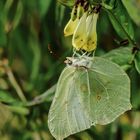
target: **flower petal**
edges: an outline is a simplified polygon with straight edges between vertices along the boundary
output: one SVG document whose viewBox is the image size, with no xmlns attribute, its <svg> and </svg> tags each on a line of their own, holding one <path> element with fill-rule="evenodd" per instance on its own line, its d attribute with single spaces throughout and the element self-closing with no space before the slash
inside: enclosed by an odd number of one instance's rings
<svg viewBox="0 0 140 140">
<path fill-rule="evenodd" d="M 83 47 L 81 48 L 84 50 L 88 51 L 89 52 L 95 50 L 97 45 L 97 38 L 96 27 L 98 16 L 98 14 L 94 14 L 96 13 L 92 14 L 87 17 L 86 24 L 86 34 L 87 34 L 85 43 Z"/>
<path fill-rule="evenodd" d="M 75 19 L 74 21 L 71 19 L 70 19 L 64 29 L 64 36 L 68 36 L 73 35 L 74 32 L 76 27 L 77 27 L 77 25 L 79 21 L 79 19 Z"/>
<path fill-rule="evenodd" d="M 85 43 L 86 33 L 86 23 L 87 13 L 84 13 L 79 22 L 75 30 L 73 35 L 72 42 L 73 47 L 74 47 L 78 50 L 80 50 L 84 44 Z"/>
</svg>

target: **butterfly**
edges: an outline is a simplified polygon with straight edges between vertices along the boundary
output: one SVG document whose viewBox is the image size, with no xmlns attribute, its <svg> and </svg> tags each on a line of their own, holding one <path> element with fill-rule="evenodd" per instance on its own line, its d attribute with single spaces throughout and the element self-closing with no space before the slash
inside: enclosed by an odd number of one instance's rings
<svg viewBox="0 0 140 140">
<path fill-rule="evenodd" d="M 58 140 L 62 140 L 68 136 L 87 129 L 94 125 L 98 124 L 103 125 L 110 123 L 115 120 L 115 119 L 126 111 L 131 109 L 130 96 L 130 81 L 127 75 L 120 66 L 110 61 L 100 57 L 92 57 L 83 56 L 79 57 L 68 57 L 67 65 L 62 72 L 58 81 L 56 90 L 54 98 L 49 111 L 48 120 L 48 124 L 51 134 Z"/>
</svg>

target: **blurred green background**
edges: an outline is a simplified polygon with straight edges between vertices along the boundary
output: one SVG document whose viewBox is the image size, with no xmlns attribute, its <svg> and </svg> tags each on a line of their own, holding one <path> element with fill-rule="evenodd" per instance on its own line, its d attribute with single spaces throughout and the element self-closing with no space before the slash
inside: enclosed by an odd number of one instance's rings
<svg viewBox="0 0 140 140">
<path fill-rule="evenodd" d="M 61 72 L 65 66 L 64 61 L 66 56 L 71 56 L 72 52 L 71 37 L 64 38 L 63 33 L 63 29 L 70 17 L 70 13 L 71 9 L 62 5 L 55 0 L 37 0 L 39 1 L 31 0 L 0 0 L 0 140 L 53 140 L 53 138 L 49 132 L 47 122 L 47 117 L 49 109 L 55 89 L 55 86 Z M 127 71 L 131 79 L 132 90 L 131 99 L 133 109 L 120 117 L 114 122 L 105 126 L 95 126 L 88 130 L 69 137 L 67 140 L 140 140 L 140 76 L 133 67 Z M 105 12 L 101 11 L 98 23 L 97 32 L 98 30 L 98 42 L 97 55 L 102 55 L 113 49 L 120 47 L 121 45 L 117 43 L 123 40 L 115 32 Z M 138 44 L 140 44 L 140 26 L 133 23 L 135 34 L 135 38 Z M 139 5 L 140 8 L 140 2 L 136 1 Z"/>
</svg>

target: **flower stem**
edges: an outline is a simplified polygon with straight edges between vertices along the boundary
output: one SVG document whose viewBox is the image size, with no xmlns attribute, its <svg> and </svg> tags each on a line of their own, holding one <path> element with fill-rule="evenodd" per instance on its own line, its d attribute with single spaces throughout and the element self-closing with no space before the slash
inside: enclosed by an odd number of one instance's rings
<svg viewBox="0 0 140 140">
<path fill-rule="evenodd" d="M 3 60 L 3 65 L 5 69 L 6 73 L 11 84 L 17 93 L 19 97 L 21 100 L 21 101 L 26 102 L 27 101 L 22 90 L 17 82 L 15 76 L 14 78 L 14 74 L 13 74 L 11 69 L 8 64 L 8 62 L 5 58 L 5 60 Z"/>
</svg>

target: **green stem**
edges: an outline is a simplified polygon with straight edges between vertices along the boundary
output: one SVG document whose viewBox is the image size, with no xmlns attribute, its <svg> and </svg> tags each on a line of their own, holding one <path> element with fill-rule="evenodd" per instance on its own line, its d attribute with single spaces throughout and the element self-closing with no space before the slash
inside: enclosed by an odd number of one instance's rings
<svg viewBox="0 0 140 140">
<path fill-rule="evenodd" d="M 21 100 L 21 101 L 26 102 L 27 101 L 25 97 L 23 92 L 17 82 L 15 76 L 14 78 L 14 74 L 13 74 L 11 69 L 8 65 L 8 61 L 6 60 L 4 60 L 3 63 L 4 66 L 8 77 L 11 84 L 17 93 L 19 97 Z"/>
<path fill-rule="evenodd" d="M 56 89 L 56 84 L 54 85 L 49 89 L 47 91 L 40 95 L 35 97 L 33 100 L 26 103 L 26 106 L 32 106 L 43 103 L 44 102 L 47 100 L 49 100 L 52 96 L 53 98 L 54 93 Z"/>
</svg>

